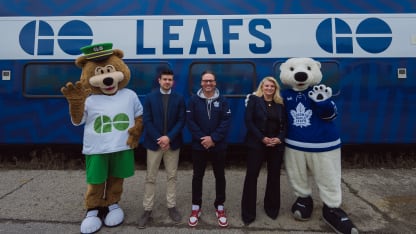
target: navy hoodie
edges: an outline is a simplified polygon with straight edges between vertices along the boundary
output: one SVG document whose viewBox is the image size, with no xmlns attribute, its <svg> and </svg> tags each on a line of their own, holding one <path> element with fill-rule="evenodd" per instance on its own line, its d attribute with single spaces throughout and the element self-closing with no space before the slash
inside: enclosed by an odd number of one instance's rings
<svg viewBox="0 0 416 234">
<path fill-rule="evenodd" d="M 196 93 L 198 94 L 192 96 L 188 104 L 186 112 L 186 120 L 187 126 L 192 135 L 192 149 L 196 150 L 216 152 L 226 150 L 227 146 L 227 137 L 231 122 L 231 112 L 227 100 L 219 94 L 219 90 L 217 88 L 213 97 L 209 98 L 205 97 L 201 89 Z M 200 138 L 206 136 L 210 136 L 216 145 L 206 150 L 201 144 L 201 139 Z"/>
</svg>

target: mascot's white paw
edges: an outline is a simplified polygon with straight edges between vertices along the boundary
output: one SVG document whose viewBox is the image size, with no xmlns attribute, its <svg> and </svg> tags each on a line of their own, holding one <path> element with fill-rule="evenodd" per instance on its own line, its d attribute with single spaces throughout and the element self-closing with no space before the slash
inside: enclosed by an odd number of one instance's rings
<svg viewBox="0 0 416 234">
<path fill-rule="evenodd" d="M 83 221 L 82 221 L 80 230 L 82 234 L 86 234 L 93 233 L 97 232 L 102 226 L 102 222 L 100 218 L 96 216 L 98 216 L 98 210 L 92 210 L 88 211 L 86 216 Z"/>
<path fill-rule="evenodd" d="M 124 220 L 124 213 L 122 209 L 120 208 L 118 204 L 113 204 L 108 207 L 109 211 L 109 212 L 105 218 L 104 223 L 106 226 L 110 227 L 114 227 L 120 225 Z"/>
<path fill-rule="evenodd" d="M 313 87 L 313 88 L 308 94 L 311 99 L 316 102 L 319 102 L 324 101 L 328 99 L 332 96 L 332 89 L 322 84 L 321 85 L 317 85 Z"/>
<path fill-rule="evenodd" d="M 250 97 L 250 96 L 255 94 L 255 92 L 254 92 L 250 94 L 248 94 L 246 95 L 245 104 L 246 108 Z"/>
</svg>

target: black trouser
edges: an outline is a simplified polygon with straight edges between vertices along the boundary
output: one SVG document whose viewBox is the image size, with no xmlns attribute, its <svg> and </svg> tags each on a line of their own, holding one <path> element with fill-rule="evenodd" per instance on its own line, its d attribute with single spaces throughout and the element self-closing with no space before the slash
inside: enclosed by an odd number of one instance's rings
<svg viewBox="0 0 416 234">
<path fill-rule="evenodd" d="M 254 221 L 256 217 L 257 182 L 263 161 L 267 160 L 267 178 L 266 189 L 264 199 L 264 208 L 267 215 L 273 219 L 277 218 L 280 207 L 280 170 L 283 156 L 283 152 L 274 147 L 263 147 L 256 149 L 249 149 L 246 162 L 247 162 L 247 166 L 246 175 L 244 183 L 243 194 L 241 204 L 243 222 L 250 223 Z"/>
<path fill-rule="evenodd" d="M 207 163 L 207 161 L 211 161 L 214 174 L 215 178 L 216 190 L 216 196 L 214 204 L 216 209 L 219 205 L 223 205 L 225 201 L 226 196 L 225 195 L 226 184 L 225 175 L 225 151 L 219 152 L 210 152 L 204 151 L 192 150 L 193 169 L 192 188 L 192 204 L 202 206 L 202 195 L 203 179 Z"/>
</svg>

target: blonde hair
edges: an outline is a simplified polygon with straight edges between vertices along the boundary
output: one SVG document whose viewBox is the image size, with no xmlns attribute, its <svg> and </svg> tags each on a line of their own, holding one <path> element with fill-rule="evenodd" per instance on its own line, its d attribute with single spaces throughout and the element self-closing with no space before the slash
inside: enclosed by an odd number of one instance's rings
<svg viewBox="0 0 416 234">
<path fill-rule="evenodd" d="M 283 100 L 280 94 L 280 86 L 274 77 L 270 76 L 266 76 L 268 77 L 263 78 L 261 82 L 259 84 L 257 89 L 254 94 L 259 97 L 261 97 L 264 95 L 263 92 L 262 87 L 265 82 L 268 81 L 272 82 L 275 86 L 275 92 L 273 96 L 273 101 L 276 103 L 283 104 Z"/>
</svg>

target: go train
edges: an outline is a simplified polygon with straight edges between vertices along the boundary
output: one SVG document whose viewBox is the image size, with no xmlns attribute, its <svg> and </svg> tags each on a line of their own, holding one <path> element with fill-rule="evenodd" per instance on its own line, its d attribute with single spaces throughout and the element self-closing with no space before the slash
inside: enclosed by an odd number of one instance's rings
<svg viewBox="0 0 416 234">
<path fill-rule="evenodd" d="M 232 112 L 232 125 L 228 139 L 231 144 L 242 145 L 245 132 L 244 122 L 245 96 L 256 88 L 259 80 L 269 75 L 279 78 L 279 65 L 289 57 L 312 57 L 322 63 L 323 83 L 332 87 L 339 114 L 337 120 L 343 144 L 405 144 L 410 145 L 416 143 L 416 5 L 415 0 L 385 0 L 354 1 L 348 0 L 273 1 L 265 0 L 252 1 L 230 0 L 191 1 L 177 0 L 132 1 L 128 0 L 90 1 L 59 1 L 45 0 L 33 1 L 1 0 L 0 17 L 0 31 L 4 34 L 0 38 L 0 145 L 45 144 L 81 144 L 83 127 L 74 127 L 70 121 L 67 102 L 59 91 L 67 82 L 79 80 L 81 70 L 74 65 L 74 59 L 81 55 L 79 48 L 93 43 L 112 42 L 115 48 L 123 50 L 132 75 L 129 87 L 137 93 L 143 103 L 146 94 L 157 86 L 156 77 L 159 70 L 169 66 L 175 73 L 175 90 L 183 94 L 186 100 L 198 89 L 201 72 L 206 69 L 214 70 L 217 75 L 217 86 L 228 98 Z M 185 142 L 190 143 L 189 131 L 185 127 L 184 134 Z"/>
</svg>

